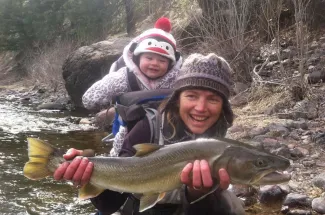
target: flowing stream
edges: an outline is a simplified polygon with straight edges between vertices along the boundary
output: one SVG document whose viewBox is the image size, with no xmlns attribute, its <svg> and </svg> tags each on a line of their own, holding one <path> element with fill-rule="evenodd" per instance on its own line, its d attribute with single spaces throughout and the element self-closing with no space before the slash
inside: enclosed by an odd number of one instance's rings
<svg viewBox="0 0 325 215">
<path fill-rule="evenodd" d="M 25 163 L 28 159 L 27 152 L 27 137 L 38 137 L 45 140 L 58 147 L 67 149 L 73 147 L 82 149 L 87 148 L 92 148 L 99 152 L 105 152 L 105 147 L 101 144 L 101 140 L 106 134 L 97 132 L 90 125 L 80 125 L 73 122 L 83 114 L 76 115 L 76 113 L 64 112 L 42 111 L 38 111 L 30 104 L 24 104 L 19 101 L 14 99 L 9 101 L 0 97 L 0 165 L 1 169 L 0 174 L 0 214 L 33 214 L 37 215 L 46 214 L 90 214 L 96 210 L 87 200 L 83 201 L 79 201 L 77 197 L 77 190 L 67 182 L 60 182 L 54 181 L 51 177 L 39 181 L 35 181 L 25 178 L 22 171 Z"/>
</svg>

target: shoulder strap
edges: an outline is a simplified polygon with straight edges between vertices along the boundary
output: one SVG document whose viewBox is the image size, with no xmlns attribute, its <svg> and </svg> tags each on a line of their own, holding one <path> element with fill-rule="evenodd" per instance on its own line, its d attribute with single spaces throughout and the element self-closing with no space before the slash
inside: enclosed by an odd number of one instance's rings
<svg viewBox="0 0 325 215">
<path fill-rule="evenodd" d="M 131 91 L 137 91 L 141 90 L 138 84 L 135 74 L 127 67 L 127 75 L 129 86 Z"/>
<path fill-rule="evenodd" d="M 146 115 L 148 119 L 149 122 L 150 130 L 151 135 L 150 140 L 151 143 L 160 144 L 160 116 L 161 118 L 159 111 L 155 109 L 151 108 L 146 108 Z"/>
</svg>

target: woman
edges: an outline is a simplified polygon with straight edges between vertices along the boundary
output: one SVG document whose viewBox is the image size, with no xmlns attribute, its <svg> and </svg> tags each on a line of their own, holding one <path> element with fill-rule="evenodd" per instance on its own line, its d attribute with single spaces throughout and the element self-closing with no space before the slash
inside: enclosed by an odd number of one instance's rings
<svg viewBox="0 0 325 215">
<path fill-rule="evenodd" d="M 188 57 L 181 69 L 178 77 L 175 83 L 175 90 L 167 102 L 162 105 L 160 144 L 172 144 L 176 142 L 184 141 L 204 137 L 215 138 L 224 137 L 227 131 L 228 127 L 232 125 L 233 119 L 233 114 L 228 101 L 231 84 L 232 84 L 230 74 L 231 70 L 227 62 L 222 58 L 214 54 L 210 54 L 206 56 L 199 54 L 193 54 Z M 232 194 L 221 190 L 227 189 L 229 182 L 229 177 L 227 173 L 224 169 L 219 169 L 220 186 L 218 191 L 208 195 L 204 198 L 193 204 L 189 204 L 207 194 L 213 185 L 210 168 L 206 160 L 197 160 L 192 163 L 187 164 L 181 173 L 180 178 L 184 185 L 182 189 L 171 192 L 163 200 L 164 204 L 159 204 L 141 214 L 177 214 L 181 213 L 190 214 L 244 214 L 244 210 L 236 197 L 232 196 Z M 121 214 L 137 214 L 138 200 L 134 197 L 127 194 L 122 194 L 107 190 L 98 196 L 92 199 L 93 204 L 104 214 L 109 214 L 117 210 L 125 201 L 129 197 Z M 74 159 L 71 164 L 63 163 L 54 174 L 54 179 L 59 179 L 64 178 L 69 180 L 73 180 L 75 184 L 82 185 L 88 182 L 94 165 L 85 158 Z M 129 132 L 124 141 L 120 156 L 132 156 L 135 152 L 133 146 L 139 143 L 147 143 L 150 139 L 150 131 L 148 119 L 146 118 L 137 123 L 133 129 Z M 65 158 L 72 158 L 82 152 L 73 149 Z M 111 203 L 112 199 L 116 202 Z"/>
</svg>

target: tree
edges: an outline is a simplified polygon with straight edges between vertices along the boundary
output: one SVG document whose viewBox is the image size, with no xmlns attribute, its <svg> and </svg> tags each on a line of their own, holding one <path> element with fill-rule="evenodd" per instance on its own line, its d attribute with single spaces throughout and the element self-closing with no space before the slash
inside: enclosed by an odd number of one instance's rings
<svg viewBox="0 0 325 215">
<path fill-rule="evenodd" d="M 135 32 L 135 26 L 134 11 L 134 7 L 133 0 L 124 0 L 126 15 L 126 20 L 127 26 L 126 24 L 127 34 L 132 37 Z"/>
</svg>

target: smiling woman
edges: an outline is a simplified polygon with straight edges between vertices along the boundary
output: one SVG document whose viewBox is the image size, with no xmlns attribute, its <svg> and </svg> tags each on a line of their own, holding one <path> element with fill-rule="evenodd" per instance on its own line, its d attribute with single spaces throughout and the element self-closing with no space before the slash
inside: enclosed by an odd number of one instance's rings
<svg viewBox="0 0 325 215">
<path fill-rule="evenodd" d="M 214 54 L 210 54 L 206 56 L 199 54 L 193 54 L 188 57 L 181 69 L 174 85 L 174 90 L 171 96 L 161 106 L 156 121 L 156 127 L 159 131 L 154 134 L 159 136 L 152 139 L 159 139 L 159 147 L 147 144 L 147 150 L 141 149 L 141 145 L 134 146 L 141 143 L 148 143 L 152 138 L 152 129 L 149 123 L 150 119 L 146 117 L 135 125 L 125 138 L 120 156 L 145 156 L 151 153 L 150 149 L 160 147 L 198 138 L 215 138 L 224 137 L 228 128 L 233 123 L 233 114 L 228 100 L 232 83 L 230 75 L 231 70 L 227 62 L 222 58 Z M 152 193 L 144 195 L 139 201 L 136 195 L 106 190 L 91 200 L 95 207 L 101 211 L 97 214 L 110 214 L 120 209 L 121 214 L 125 215 L 134 214 L 154 214 L 226 214 L 241 215 L 245 212 L 239 199 L 233 194 L 226 190 L 230 182 L 230 178 L 226 170 L 222 168 L 214 172 L 210 161 L 195 157 L 190 162 L 186 161 L 175 173 L 177 181 L 183 184 L 182 189 L 169 190 L 165 193 Z M 54 173 L 54 179 L 64 178 L 73 181 L 75 185 L 83 185 L 89 183 L 95 165 L 86 158 L 82 159 L 78 158 L 69 163 L 65 162 Z M 64 156 L 68 160 L 77 155 L 81 155 L 82 151 L 74 149 Z M 178 151 L 171 151 L 167 161 L 163 160 L 167 165 L 168 161 L 174 157 L 181 157 Z M 156 173 L 148 172 L 147 174 L 156 174 L 160 177 L 166 177 L 158 167 Z M 143 181 L 134 181 L 142 186 Z M 191 149 L 185 149 L 186 153 L 190 153 Z M 139 149 L 137 153 L 135 148 Z"/>
</svg>

